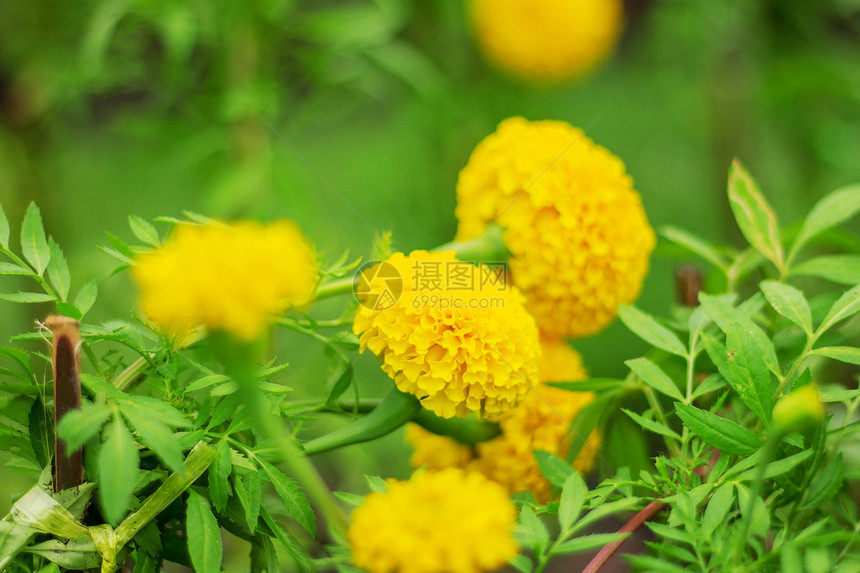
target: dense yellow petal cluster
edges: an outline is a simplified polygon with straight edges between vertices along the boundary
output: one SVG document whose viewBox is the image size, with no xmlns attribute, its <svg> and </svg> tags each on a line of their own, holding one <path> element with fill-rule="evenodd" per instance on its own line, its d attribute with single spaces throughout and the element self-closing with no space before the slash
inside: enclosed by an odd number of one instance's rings
<svg viewBox="0 0 860 573">
<path fill-rule="evenodd" d="M 393 379 L 400 390 L 417 396 L 425 407 L 442 417 L 465 416 L 471 411 L 483 416 L 496 416 L 516 406 L 525 396 L 537 378 L 539 339 L 534 321 L 524 308 L 522 297 L 513 287 L 488 278 L 487 269 L 458 261 L 453 251 L 441 252 L 414 251 L 409 255 L 395 253 L 385 262 L 394 267 L 402 278 L 403 292 L 396 301 L 382 309 L 361 305 L 354 319 L 353 331 L 360 336 L 361 351 L 368 349 L 382 359 L 382 369 Z M 460 283 L 457 287 L 429 281 L 427 273 L 445 272 L 454 265 L 464 271 L 464 264 L 475 273 L 472 283 Z M 386 286 L 375 282 L 391 280 L 381 277 L 371 268 L 365 273 L 371 291 L 382 291 Z"/>
<path fill-rule="evenodd" d="M 491 222 L 496 221 L 505 229 L 504 242 L 511 253 L 510 264 L 513 281 L 526 297 L 528 310 L 535 318 L 542 332 L 555 336 L 585 336 L 599 331 L 615 317 L 618 305 L 631 302 L 638 296 L 655 242 L 655 235 L 648 222 L 639 197 L 621 160 L 586 138 L 582 131 L 560 121 L 530 122 L 522 118 L 512 118 L 502 122 L 497 130 L 478 145 L 459 177 L 457 189 L 458 240 L 469 240 L 480 236 Z"/>
<path fill-rule="evenodd" d="M 537 81 L 556 81 L 579 76 L 593 68 L 609 54 L 617 41 L 623 25 L 623 8 L 621 0 L 471 0 L 471 17 L 476 36 L 486 56 L 499 66 L 527 79 Z"/>
<path fill-rule="evenodd" d="M 480 475 L 450 468 L 437 472 L 418 472 L 407 482 L 388 480 L 386 493 L 370 493 L 362 505 L 354 510 L 348 536 L 355 566 L 372 573 L 474 573 L 498 569 L 517 554 L 518 549 L 512 534 L 517 512 L 503 488 Z"/>
<path fill-rule="evenodd" d="M 541 383 L 529 394 L 521 405 L 504 416 L 500 422 L 502 434 L 496 438 L 477 445 L 476 452 L 450 438 L 436 435 L 414 425 L 407 427 L 407 438 L 414 448 L 411 464 L 417 468 L 438 469 L 444 467 L 457 467 L 480 473 L 502 485 L 510 492 L 531 491 L 539 502 L 549 501 L 552 486 L 543 476 L 533 456 L 533 450 L 538 449 L 548 451 L 564 457 L 569 443 L 568 432 L 572 421 L 582 408 L 593 400 L 594 394 L 590 392 L 571 392 L 555 388 Z M 543 339 L 540 369 L 541 382 L 575 381 L 586 377 L 580 356 L 562 340 Z M 583 474 L 592 469 L 600 442 L 598 434 L 594 432 L 588 437 L 572 466 Z"/>
<path fill-rule="evenodd" d="M 147 318 L 159 328 L 174 335 L 184 335 L 199 326 L 228 332 L 242 339 L 250 340 L 261 334 L 270 318 L 293 304 L 301 304 L 309 300 L 318 277 L 317 267 L 313 251 L 297 227 L 292 222 L 280 221 L 266 225 L 245 220 L 231 225 L 214 223 L 205 226 L 181 225 L 161 247 L 138 258 L 132 269 L 133 278 L 140 288 L 140 306 Z"/>
</svg>

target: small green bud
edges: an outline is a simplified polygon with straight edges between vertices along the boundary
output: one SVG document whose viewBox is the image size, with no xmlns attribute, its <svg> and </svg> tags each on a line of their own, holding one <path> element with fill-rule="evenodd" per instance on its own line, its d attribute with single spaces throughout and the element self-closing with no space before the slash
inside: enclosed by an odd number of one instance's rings
<svg viewBox="0 0 860 573">
<path fill-rule="evenodd" d="M 780 398 L 773 410 L 773 421 L 777 428 L 783 431 L 798 431 L 817 423 L 824 418 L 824 409 L 816 384 L 808 384 Z"/>
</svg>

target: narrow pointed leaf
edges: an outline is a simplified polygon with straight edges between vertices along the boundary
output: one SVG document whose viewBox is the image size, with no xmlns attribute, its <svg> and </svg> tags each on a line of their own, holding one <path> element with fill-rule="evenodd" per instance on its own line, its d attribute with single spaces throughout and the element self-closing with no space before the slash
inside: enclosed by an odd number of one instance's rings
<svg viewBox="0 0 860 573">
<path fill-rule="evenodd" d="M 588 492 L 588 488 L 580 474 L 575 471 L 568 476 L 562 488 L 559 504 L 558 518 L 560 527 L 563 531 L 567 529 L 578 519 L 585 501 L 585 497 Z"/>
<path fill-rule="evenodd" d="M 51 254 L 44 229 L 41 214 L 35 203 L 31 203 L 26 212 L 22 223 L 21 234 L 21 246 L 24 257 L 33 267 L 41 277 L 44 272 L 50 260 Z"/>
<path fill-rule="evenodd" d="M 211 502 L 218 512 L 224 512 L 227 502 L 229 485 L 228 484 L 228 479 L 232 469 L 232 460 L 229 445 L 226 440 L 222 439 L 216 448 L 217 456 L 215 460 L 209 468 L 208 473 L 208 483 Z"/>
<path fill-rule="evenodd" d="M 129 218 L 130 227 L 135 236 L 144 243 L 150 246 L 157 247 L 160 245 L 160 239 L 156 228 L 150 223 L 139 216 L 131 215 Z"/>
<path fill-rule="evenodd" d="M 719 253 L 716 247 L 699 237 L 682 229 L 671 226 L 666 226 L 661 229 L 661 234 L 671 241 L 683 247 L 718 267 L 723 268 L 726 263 L 723 257 Z"/>
<path fill-rule="evenodd" d="M 824 347 L 813 350 L 813 353 L 846 363 L 857 365 L 860 365 L 860 348 L 850 347 Z"/>
<path fill-rule="evenodd" d="M 804 261 L 792 267 L 791 275 L 809 276 L 821 278 L 836 283 L 849 286 L 860 284 L 860 255 L 826 255 Z"/>
<path fill-rule="evenodd" d="M 139 410 L 132 403 L 121 403 L 120 408 L 123 414 L 139 434 L 142 442 L 154 452 L 168 468 L 175 472 L 181 472 L 183 467 L 183 457 L 182 450 L 172 431 L 160 421 Z"/>
<path fill-rule="evenodd" d="M 695 434 L 708 444 L 716 448 L 729 453 L 746 456 L 751 455 L 761 447 L 761 442 L 753 433 L 734 422 L 711 413 L 683 403 L 675 403 L 676 411 L 684 424 Z"/>
<path fill-rule="evenodd" d="M 817 202 L 810 211 L 805 220 L 802 228 L 792 246 L 792 252 L 796 252 L 806 244 L 809 240 L 822 231 L 840 224 L 855 216 L 860 210 L 860 185 L 854 185 L 833 191 Z"/>
<path fill-rule="evenodd" d="M 61 249 L 54 239 L 50 237 L 49 241 L 50 255 L 50 261 L 47 267 L 47 276 L 51 284 L 61 300 L 65 301 L 69 293 L 71 277 L 67 261 Z"/>
<path fill-rule="evenodd" d="M 90 281 L 81 288 L 74 302 L 74 306 L 79 310 L 82 316 L 87 314 L 95 302 L 98 294 L 98 289 L 95 281 Z"/>
<path fill-rule="evenodd" d="M 58 435 L 67 442 L 68 451 L 74 451 L 98 433 L 104 423 L 110 418 L 112 411 L 110 407 L 104 404 L 83 403 L 80 408 L 71 410 L 64 415 L 58 426 Z"/>
<path fill-rule="evenodd" d="M 282 500 L 290 516 L 307 530 L 310 535 L 315 536 L 316 532 L 315 518 L 308 499 L 296 481 L 286 476 L 271 464 L 263 460 L 259 460 L 264 471 L 274 487 L 276 492 Z"/>
<path fill-rule="evenodd" d="M 659 422 L 645 418 L 638 414 L 629 410 L 622 408 L 625 413 L 638 424 L 645 429 L 658 434 L 681 441 L 681 437 L 669 427 Z"/>
<path fill-rule="evenodd" d="M 208 504 L 201 495 L 190 488 L 186 511 L 186 529 L 188 550 L 195 573 L 219 573 L 221 569 L 223 549 L 219 525 Z"/>
<path fill-rule="evenodd" d="M 750 175 L 736 159 L 732 164 L 729 174 L 728 195 L 731 207 L 740 230 L 752 246 L 773 263 L 779 269 L 783 269 L 784 259 L 783 249 L 779 237 L 779 228 L 776 215 L 759 189 L 757 184 Z"/>
<path fill-rule="evenodd" d="M 847 318 L 860 311 L 860 286 L 859 284 L 842 295 L 833 305 L 825 318 L 817 329 L 816 333 L 820 334 L 826 331 L 838 322 Z"/>
<path fill-rule="evenodd" d="M 659 392 L 682 402 L 684 398 L 677 386 L 661 368 L 646 358 L 638 358 L 624 363 L 644 382 Z"/>
<path fill-rule="evenodd" d="M 0 206 L 0 244 L 3 248 L 8 250 L 9 246 L 10 232 L 10 227 L 8 219 L 1 205 Z"/>
<path fill-rule="evenodd" d="M 136 443 L 120 418 L 116 416 L 105 432 L 105 438 L 98 455 L 99 480 L 98 495 L 105 517 L 110 524 L 117 525 L 122 519 L 129 508 L 132 492 L 137 478 L 139 463 L 139 456 Z"/>
<path fill-rule="evenodd" d="M 631 331 L 644 340 L 654 346 L 680 356 L 686 356 L 687 352 L 684 345 L 675 333 L 659 323 L 654 318 L 633 306 L 627 305 L 621 305 L 618 310 L 620 319 Z"/>
</svg>

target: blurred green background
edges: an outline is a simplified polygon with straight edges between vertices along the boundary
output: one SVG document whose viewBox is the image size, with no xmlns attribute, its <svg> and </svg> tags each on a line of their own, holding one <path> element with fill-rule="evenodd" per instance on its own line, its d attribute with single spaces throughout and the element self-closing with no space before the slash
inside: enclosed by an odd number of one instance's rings
<svg viewBox="0 0 860 573">
<path fill-rule="evenodd" d="M 860 179 L 860 0 L 727 0 L 723 2 L 629 0 L 625 33 L 612 58 L 579 82 L 546 88 L 523 84 L 485 63 L 472 40 L 463 0 L 261 0 L 253 3 L 228 0 L 4 0 L 0 5 L 0 201 L 15 226 L 30 200 L 41 205 L 48 230 L 66 250 L 77 287 L 96 277 L 102 293 L 91 320 L 128 315 L 136 294 L 126 274 L 111 275 L 115 263 L 96 246 L 108 244 L 105 230 L 130 239 L 126 216 L 181 216 L 183 209 L 224 218 L 294 218 L 330 262 L 346 250 L 367 257 L 375 230 L 392 230 L 396 249 L 428 248 L 453 238 L 456 177 L 474 146 L 508 116 L 567 120 L 626 161 L 654 227 L 673 223 L 720 242 L 741 244 L 724 196 L 728 164 L 737 155 L 757 178 L 783 221 L 797 220 L 825 192 Z M 403 476 L 408 471 L 401 435 L 374 446 L 331 455 L 324 463 L 350 463 L 349 476 L 331 473 L 338 488 L 362 492 L 361 472 Z M 278 343 L 280 357 L 293 363 L 282 379 L 301 395 L 316 396 L 326 377 L 323 349 L 300 338 L 286 337 Z M 617 324 L 592 339 L 577 342 L 593 375 L 622 375 L 623 362 L 641 349 Z M 645 285 L 640 305 L 663 314 L 672 300 L 674 261 L 657 257 Z M 29 329 L 48 309 L 1 303 L 0 340 Z M 380 395 L 387 383 L 372 357 L 363 356 L 356 376 L 364 396 Z M 0 291 L 12 291 L 20 285 L 4 276 Z M 332 305 L 318 309 L 321 316 L 337 315 Z"/>
</svg>

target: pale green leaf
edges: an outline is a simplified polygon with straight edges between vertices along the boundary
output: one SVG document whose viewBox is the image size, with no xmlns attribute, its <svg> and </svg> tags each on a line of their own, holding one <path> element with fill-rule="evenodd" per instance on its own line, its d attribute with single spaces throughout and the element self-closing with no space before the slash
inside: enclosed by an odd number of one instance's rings
<svg viewBox="0 0 860 573">
<path fill-rule="evenodd" d="M 245 514 L 246 522 L 252 534 L 256 529 L 261 509 L 261 500 L 262 490 L 259 472 L 255 471 L 245 475 L 234 474 L 234 489 Z"/>
<path fill-rule="evenodd" d="M 83 286 L 79 291 L 74 301 L 74 305 L 80 312 L 83 317 L 92 307 L 95 302 L 98 295 L 98 288 L 95 281 L 90 281 Z"/>
<path fill-rule="evenodd" d="M 815 350 L 811 353 L 823 356 L 846 363 L 857 365 L 860 365 L 860 348 L 852 347 L 822 347 Z"/>
<path fill-rule="evenodd" d="M 649 419 L 629 410 L 622 408 L 623 411 L 635 422 L 644 428 L 652 432 L 681 441 L 681 437 L 669 427 L 659 422 Z"/>
<path fill-rule="evenodd" d="M 533 455 L 542 473 L 550 483 L 557 487 L 562 487 L 570 475 L 576 471 L 570 465 L 556 455 L 546 451 L 540 450 L 534 450 Z"/>
<path fill-rule="evenodd" d="M 99 480 L 98 495 L 106 520 L 113 525 L 117 525 L 123 518 L 129 507 L 134 486 L 137 479 L 139 463 L 139 456 L 136 443 L 120 418 L 116 416 L 105 432 L 105 438 L 98 455 L 98 466 Z"/>
<path fill-rule="evenodd" d="M 724 257 L 718 252 L 716 247 L 699 237 L 682 229 L 672 226 L 664 226 L 660 232 L 667 239 L 683 247 L 718 267 L 724 268 L 726 264 Z"/>
<path fill-rule="evenodd" d="M 315 536 L 316 530 L 315 518 L 308 499 L 296 481 L 286 476 L 271 464 L 263 460 L 259 461 L 269 480 L 273 485 L 277 494 L 281 497 L 285 507 L 292 518 L 306 529 L 311 536 Z"/>
<path fill-rule="evenodd" d="M 779 227 L 776 215 L 759 189 L 757 184 L 739 161 L 734 160 L 729 172 L 728 195 L 731 207 L 740 230 L 751 245 L 774 264 L 778 269 L 782 269 L 784 264 L 784 254 L 779 235 Z"/>
<path fill-rule="evenodd" d="M 826 331 L 840 321 L 847 318 L 860 311 L 860 285 L 858 285 L 843 294 L 832 306 L 827 315 L 817 329 L 816 335 L 819 335 Z"/>
<path fill-rule="evenodd" d="M 176 437 L 164 423 L 151 417 L 148 412 L 142 412 L 133 403 L 121 402 L 120 407 L 123 415 L 127 418 L 131 425 L 139 434 L 142 442 L 157 455 L 166 466 L 175 472 L 182 472 L 184 457 Z"/>
<path fill-rule="evenodd" d="M 588 489 L 586 484 L 579 472 L 574 471 L 566 479 L 562 487 L 559 504 L 558 517 L 560 527 L 563 531 L 567 529 L 578 519 L 585 501 L 585 497 L 588 493 Z"/>
<path fill-rule="evenodd" d="M 552 553 L 560 555 L 580 553 L 593 550 L 604 546 L 608 544 L 617 542 L 626 539 L 630 534 L 630 532 L 618 532 L 614 533 L 604 533 L 581 536 L 568 540 L 558 545 L 553 549 Z"/>
<path fill-rule="evenodd" d="M 17 303 L 37 303 L 52 302 L 56 300 L 56 297 L 46 293 L 26 292 L 18 292 L 16 293 L 6 293 L 0 294 L 0 299 Z"/>
<path fill-rule="evenodd" d="M 4 249 L 8 250 L 9 246 L 10 232 L 10 227 L 8 219 L 1 205 L 0 206 L 0 245 Z"/>
<path fill-rule="evenodd" d="M 860 185 L 853 185 L 848 187 L 838 189 L 830 193 L 818 201 L 809 212 L 800 231 L 791 248 L 792 254 L 798 251 L 813 237 L 826 229 L 839 225 L 856 215 L 860 210 Z"/>
<path fill-rule="evenodd" d="M 731 376 L 729 382 L 740 398 L 765 424 L 769 423 L 773 407 L 772 397 L 774 391 L 770 373 L 761 355 L 752 338 L 742 325 L 738 325 L 728 330 L 726 344 L 728 368 Z"/>
<path fill-rule="evenodd" d="M 14 263 L 0 262 L 0 275 L 34 276 L 36 276 L 31 269 Z"/>
<path fill-rule="evenodd" d="M 633 333 L 654 346 L 680 356 L 686 356 L 687 352 L 684 345 L 675 333 L 659 323 L 654 318 L 633 306 L 629 305 L 621 305 L 618 310 L 619 316 L 622 321 Z"/>
<path fill-rule="evenodd" d="M 50 260 L 51 253 L 44 230 L 41 214 L 35 203 L 31 203 L 28 207 L 22 223 L 21 234 L 21 244 L 22 252 L 26 260 L 30 263 L 40 276 L 43 274 Z"/>
<path fill-rule="evenodd" d="M 186 515 L 186 529 L 188 550 L 195 573 L 219 573 L 221 569 L 223 550 L 220 527 L 206 500 L 200 495 L 190 488 L 187 502 Z"/>
<path fill-rule="evenodd" d="M 227 502 L 229 486 L 228 479 L 232 469 L 232 461 L 230 449 L 228 442 L 223 438 L 216 448 L 217 456 L 208 471 L 208 483 L 211 501 L 214 507 L 221 513 L 225 510 Z M 253 527 L 251 531 L 253 534 Z"/>
<path fill-rule="evenodd" d="M 109 406 L 102 404 L 83 403 L 80 408 L 71 410 L 64 415 L 57 428 L 59 436 L 67 442 L 68 451 L 74 451 L 98 433 L 104 423 L 110 418 L 112 410 Z"/>
<path fill-rule="evenodd" d="M 49 240 L 49 247 L 51 254 L 49 263 L 47 267 L 47 276 L 50 283 L 62 301 L 66 301 L 69 292 L 71 277 L 67 261 L 60 247 L 52 237 Z"/>
<path fill-rule="evenodd" d="M 777 312 L 797 325 L 809 335 L 812 331 L 812 320 L 810 307 L 801 291 L 789 285 L 767 279 L 760 284 L 761 289 L 770 304 Z"/>
<path fill-rule="evenodd" d="M 791 268 L 791 275 L 812 276 L 840 284 L 850 286 L 860 284 L 860 255 L 839 254 L 822 256 L 807 260 Z"/>
<path fill-rule="evenodd" d="M 728 482 L 715 489 L 707 506 L 704 512 L 702 520 L 702 530 L 706 535 L 710 535 L 716 531 L 722 524 L 732 507 L 734 500 L 734 486 L 732 482 Z"/>
<path fill-rule="evenodd" d="M 679 401 L 684 401 L 683 395 L 675 384 L 661 368 L 649 360 L 644 357 L 626 361 L 625 364 L 644 382 L 659 392 Z"/>
<path fill-rule="evenodd" d="M 144 243 L 157 248 L 160 244 L 160 239 L 156 228 L 150 223 L 139 216 L 131 215 L 129 219 L 130 228 L 135 236 Z"/>
</svg>

